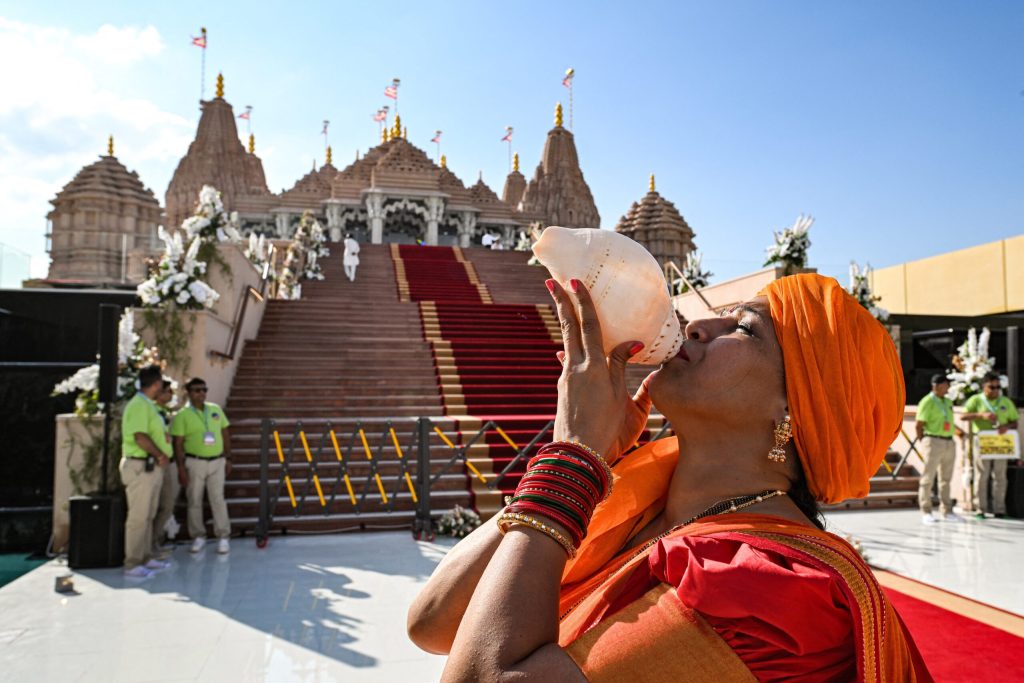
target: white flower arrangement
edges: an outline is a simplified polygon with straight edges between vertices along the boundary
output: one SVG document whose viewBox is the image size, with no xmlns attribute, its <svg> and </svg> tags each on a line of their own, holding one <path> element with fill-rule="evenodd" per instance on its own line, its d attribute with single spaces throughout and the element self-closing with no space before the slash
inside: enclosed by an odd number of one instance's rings
<svg viewBox="0 0 1024 683">
<path fill-rule="evenodd" d="M 994 371 L 996 358 L 988 356 L 989 343 L 991 334 L 987 327 L 983 327 L 980 337 L 974 327 L 969 329 L 967 339 L 958 349 L 952 360 L 954 370 L 946 374 L 950 382 L 949 397 L 957 404 L 964 402 L 971 396 L 981 392 L 981 383 L 986 374 Z M 1005 389 L 1008 385 L 1008 377 L 1000 374 L 1000 383 Z"/>
<path fill-rule="evenodd" d="M 457 504 L 453 509 L 445 513 L 437 521 L 437 534 L 463 538 L 480 526 L 481 522 L 479 515 L 473 510 L 463 508 Z"/>
<path fill-rule="evenodd" d="M 122 404 L 136 394 L 136 376 L 141 368 L 152 364 L 165 365 L 160 359 L 159 352 L 155 347 L 147 347 L 135 332 L 133 310 L 129 308 L 123 312 L 118 328 L 118 372 L 116 405 Z M 76 415 L 85 416 L 98 414 L 104 407 L 99 401 L 99 363 L 94 363 L 79 370 L 72 376 L 58 383 L 53 390 L 53 395 L 76 393 Z M 171 379 L 171 388 L 175 395 L 168 407 L 174 408 L 177 402 L 177 381 Z"/>
<path fill-rule="evenodd" d="M 219 243 L 231 243 L 240 241 L 241 237 L 236 227 L 237 215 L 227 216 L 220 196 L 216 189 L 207 185 L 200 192 L 195 215 L 182 222 L 181 230 L 170 234 L 161 228 L 157 233 L 165 245 L 164 253 L 149 278 L 138 286 L 137 293 L 145 307 L 173 306 L 189 310 L 200 310 L 212 308 L 220 296 L 205 280 L 209 261 L 216 258 L 216 248 Z M 186 239 L 189 247 L 184 247 Z"/>
<path fill-rule="evenodd" d="M 241 240 L 241 236 L 230 218 L 226 215 L 219 192 L 213 186 L 205 185 L 200 191 L 195 214 L 183 221 L 181 227 L 190 241 L 199 236 L 208 241 L 222 242 L 237 242 Z"/>
<path fill-rule="evenodd" d="M 703 270 L 702 265 L 702 255 L 699 251 L 695 250 L 687 253 L 682 265 L 681 272 L 686 279 L 685 281 L 681 278 L 677 278 L 673 281 L 675 294 L 682 294 L 690 291 L 690 287 L 686 283 L 687 280 L 695 289 L 702 289 L 710 284 L 710 279 L 713 275 L 712 272 Z"/>
<path fill-rule="evenodd" d="M 151 277 L 140 284 L 136 290 L 144 306 L 151 307 L 174 305 L 181 309 L 198 310 L 211 308 L 219 298 L 219 294 L 205 282 L 204 277 L 207 270 L 207 263 L 199 257 L 199 251 L 204 241 L 202 236 L 198 235 L 193 238 L 187 250 L 183 253 L 183 245 L 180 231 L 170 235 L 161 227 L 158 231 L 159 236 L 165 245 L 164 253 Z"/>
<path fill-rule="evenodd" d="M 767 248 L 767 258 L 763 266 L 782 266 L 788 275 L 806 267 L 808 260 L 808 251 L 811 244 L 808 233 L 814 221 L 813 217 L 801 214 L 791 227 L 774 232 L 774 244 Z"/>
<path fill-rule="evenodd" d="M 870 264 L 866 264 L 862 270 L 856 262 L 851 261 L 849 274 L 850 278 L 849 292 L 863 307 L 869 311 L 874 318 L 880 322 L 885 323 L 889 316 L 889 311 L 876 305 L 881 301 L 881 297 L 874 294 L 870 284 L 870 278 L 872 271 Z"/>
</svg>

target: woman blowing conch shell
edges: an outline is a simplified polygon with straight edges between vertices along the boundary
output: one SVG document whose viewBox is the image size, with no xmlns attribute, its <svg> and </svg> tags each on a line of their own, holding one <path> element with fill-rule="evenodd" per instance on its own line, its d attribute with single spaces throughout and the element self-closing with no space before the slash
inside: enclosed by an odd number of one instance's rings
<svg viewBox="0 0 1024 683">
<path fill-rule="evenodd" d="M 579 271 L 546 281 L 563 324 L 564 346 L 554 441 L 537 451 L 508 506 L 450 551 L 408 611 L 409 637 L 426 651 L 449 654 L 443 681 L 739 681 L 804 680 L 931 681 L 912 641 L 866 565 L 849 543 L 825 531 L 816 505 L 867 495 L 870 480 L 901 426 L 905 394 L 902 373 L 893 342 L 883 327 L 831 278 L 800 274 L 775 281 L 756 297 L 716 317 L 688 322 L 680 346 L 631 398 L 626 392 L 625 367 L 655 337 L 622 339 L 609 349 L 606 321 L 596 304 L 602 273 L 587 288 Z M 653 402 L 678 434 L 620 456 L 640 437 Z"/>
</svg>

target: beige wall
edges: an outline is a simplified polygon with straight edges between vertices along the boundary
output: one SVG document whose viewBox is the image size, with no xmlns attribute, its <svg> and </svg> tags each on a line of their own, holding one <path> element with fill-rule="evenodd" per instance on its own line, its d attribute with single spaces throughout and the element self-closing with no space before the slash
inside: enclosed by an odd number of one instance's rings
<svg viewBox="0 0 1024 683">
<path fill-rule="evenodd" d="M 700 292 L 715 311 L 746 301 L 756 296 L 759 291 L 773 281 L 782 277 L 784 273 L 782 268 L 769 268 L 702 288 Z M 688 321 L 707 317 L 712 314 L 700 298 L 693 291 L 673 297 L 673 305 L 676 311 Z M 807 269 L 800 272 L 815 272 L 815 269 Z"/>
<path fill-rule="evenodd" d="M 871 284 L 875 293 L 883 298 L 879 304 L 893 313 L 906 314 L 976 316 L 1024 310 L 1024 235 L 873 271 Z"/>
<path fill-rule="evenodd" d="M 195 318 L 188 350 L 188 369 L 168 366 L 168 373 L 182 382 L 189 376 L 198 375 L 207 381 L 210 389 L 209 400 L 223 405 L 226 400 L 245 342 L 256 337 L 266 305 L 250 297 L 234 358 L 226 359 L 209 355 L 212 350 L 226 352 L 233 325 L 242 295 L 250 285 L 259 290 L 259 272 L 247 261 L 238 245 L 220 247 L 220 253 L 231 269 L 230 277 L 216 267 L 211 268 L 209 282 L 221 296 L 213 310 L 193 313 L 181 312 L 176 315 Z M 54 467 L 54 502 L 53 511 L 54 549 L 61 549 L 67 542 L 69 529 L 68 500 L 74 493 L 68 470 L 81 468 L 82 448 L 73 448 L 73 441 L 87 442 L 91 439 L 90 430 L 102 432 L 102 418 L 92 418 L 87 423 L 73 415 L 59 415 L 56 419 L 56 433 Z M 137 331 L 148 344 L 153 344 L 153 334 L 144 327 L 143 311 L 137 311 L 135 317 Z M 111 462 L 110 467 L 117 469 L 118 462 Z"/>
</svg>

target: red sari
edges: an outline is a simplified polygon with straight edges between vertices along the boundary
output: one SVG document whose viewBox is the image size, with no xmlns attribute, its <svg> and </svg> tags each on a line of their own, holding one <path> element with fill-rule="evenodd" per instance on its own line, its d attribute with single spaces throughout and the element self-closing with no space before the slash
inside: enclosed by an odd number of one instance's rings
<svg viewBox="0 0 1024 683">
<path fill-rule="evenodd" d="M 666 439 L 634 452 L 616 468 L 615 490 L 594 516 L 588 538 L 562 579 L 560 643 L 591 681 L 713 680 L 718 681 L 931 681 L 920 657 L 866 564 L 849 544 L 833 535 L 774 516 L 734 513 L 703 519 L 643 547 L 619 552 L 629 538 L 660 513 L 677 454 L 675 439 Z"/>
</svg>

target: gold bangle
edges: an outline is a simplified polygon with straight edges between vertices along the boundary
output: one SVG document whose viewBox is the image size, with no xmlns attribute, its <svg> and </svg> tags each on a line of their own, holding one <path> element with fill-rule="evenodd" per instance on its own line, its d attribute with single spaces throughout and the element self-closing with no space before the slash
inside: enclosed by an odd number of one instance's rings
<svg viewBox="0 0 1024 683">
<path fill-rule="evenodd" d="M 498 529 L 504 535 L 509 528 L 517 525 L 528 526 L 543 533 L 557 542 L 565 551 L 570 559 L 576 557 L 576 549 L 570 540 L 554 528 L 534 517 L 520 513 L 503 513 L 497 520 Z"/>
</svg>

